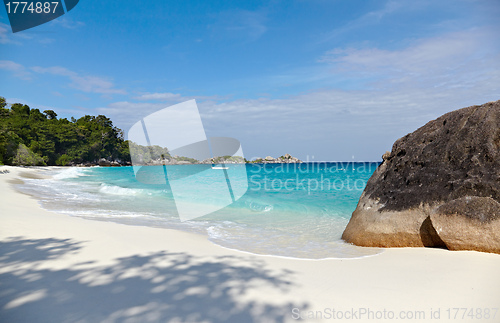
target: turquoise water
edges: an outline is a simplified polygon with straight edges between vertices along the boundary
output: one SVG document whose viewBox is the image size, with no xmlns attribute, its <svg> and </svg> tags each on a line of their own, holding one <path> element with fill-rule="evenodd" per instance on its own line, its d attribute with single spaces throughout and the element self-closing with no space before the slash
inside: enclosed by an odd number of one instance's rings
<svg viewBox="0 0 500 323">
<path fill-rule="evenodd" d="M 207 166 L 197 165 L 149 166 L 143 168 L 154 174 L 168 172 L 170 181 L 159 175 L 154 177 L 162 180 L 145 180 L 134 173 L 133 167 L 102 168 L 63 168 L 46 171 L 52 177 L 45 179 L 25 179 L 25 184 L 19 186 L 20 190 L 38 198 L 44 208 L 61 213 L 97 220 L 112 221 L 129 224 L 170 228 L 203 234 L 212 242 L 225 247 L 253 253 L 311 259 L 360 257 L 377 253 L 377 249 L 355 247 L 344 242 L 340 239 L 367 181 L 379 163 L 326 163 L 226 165 L 236 201 L 217 211 L 182 222 L 175 205 L 182 200 L 194 206 L 197 211 L 210 210 L 209 205 L 215 205 L 226 198 L 216 190 L 208 190 L 214 182 L 214 171 L 203 172 Z M 239 194 L 235 183 L 248 183 L 248 189 Z M 185 191 L 179 191 L 179 185 L 174 183 L 177 178 L 182 179 Z"/>
</svg>

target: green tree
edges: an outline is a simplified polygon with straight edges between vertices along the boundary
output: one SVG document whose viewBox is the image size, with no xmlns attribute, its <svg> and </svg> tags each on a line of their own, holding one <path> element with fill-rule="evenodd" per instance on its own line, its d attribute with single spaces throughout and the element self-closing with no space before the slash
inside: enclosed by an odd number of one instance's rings
<svg viewBox="0 0 500 323">
<path fill-rule="evenodd" d="M 43 113 L 38 109 L 19 103 L 13 103 L 8 109 L 4 98 L 0 96 L 0 163 L 11 164 L 27 164 L 68 165 L 79 163 L 97 163 L 100 158 L 125 162 L 130 161 L 129 142 L 124 140 L 122 130 L 114 126 L 111 120 L 104 115 L 94 116 L 87 115 L 77 119 L 72 117 L 70 121 L 65 118 L 57 119 L 57 113 L 52 110 L 44 110 Z"/>
<path fill-rule="evenodd" d="M 12 160 L 12 165 L 38 166 L 46 165 L 42 157 L 32 151 L 27 147 L 23 144 L 19 144 L 18 149 L 17 147 L 16 153 Z"/>
<path fill-rule="evenodd" d="M 54 120 L 52 119 L 57 119 L 57 114 L 52 110 L 45 110 L 43 111 L 44 115 L 48 118 L 46 119 Z"/>
</svg>

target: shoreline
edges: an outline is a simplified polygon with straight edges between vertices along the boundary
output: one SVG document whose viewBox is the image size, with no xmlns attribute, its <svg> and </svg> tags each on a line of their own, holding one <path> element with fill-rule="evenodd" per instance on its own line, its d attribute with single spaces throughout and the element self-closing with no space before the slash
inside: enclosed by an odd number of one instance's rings
<svg viewBox="0 0 500 323">
<path fill-rule="evenodd" d="M 295 322 L 297 310 L 303 317 L 309 311 L 325 313 L 324 309 L 335 308 L 340 312 L 356 308 L 369 308 L 373 311 L 424 311 L 427 315 L 422 322 L 430 319 L 430 311 L 439 308 L 441 312 L 440 322 L 457 322 L 452 318 L 446 318 L 446 308 L 499 308 L 500 284 L 497 273 L 500 268 L 500 255 L 477 252 L 419 248 L 386 249 L 381 253 L 371 257 L 323 259 L 301 259 L 267 255 L 250 254 L 217 245 L 196 234 L 170 229 L 126 225 L 105 221 L 94 221 L 51 212 L 41 208 L 36 200 L 15 190 L 8 181 L 16 179 L 21 171 L 36 172 L 36 168 L 0 166 L 1 171 L 7 169 L 10 173 L 0 174 L 0 203 L 2 210 L 0 217 L 0 280 L 3 285 L 0 295 L 0 318 L 6 321 L 29 322 L 53 322 L 56 316 L 61 322 L 78 320 L 85 321 L 123 320 L 148 321 L 213 321 L 238 320 L 242 322 L 265 321 Z M 378 320 L 366 317 L 356 321 L 371 322 Z M 476 319 L 474 321 L 494 322 L 496 320 Z M 319 321 L 332 321 L 324 316 Z"/>
<path fill-rule="evenodd" d="M 90 175 L 87 173 L 78 175 L 69 170 L 76 168 L 60 167 L 36 167 L 32 172 L 25 170 L 19 172 L 20 180 L 28 185 L 13 186 L 18 192 L 33 197 L 43 209 L 63 215 L 104 222 L 111 222 L 128 225 L 168 229 L 197 234 L 214 244 L 227 249 L 252 255 L 274 256 L 292 259 L 309 260 L 361 258 L 374 255 L 383 252 L 381 248 L 367 248 L 351 245 L 340 239 L 341 234 L 336 231 L 329 236 L 323 238 L 327 240 L 308 240 L 317 245 L 306 250 L 298 243 L 288 241 L 289 245 L 284 245 L 282 250 L 279 246 L 268 245 L 266 248 L 266 242 L 259 241 L 259 247 L 253 246 L 251 240 L 241 243 L 237 241 L 239 235 L 245 235 L 245 231 L 236 233 L 224 231 L 227 223 L 238 226 L 249 224 L 244 222 L 234 222 L 230 217 L 223 220 L 206 220 L 199 223 L 190 221 L 184 222 L 178 222 L 177 216 L 172 223 L 172 218 L 166 218 L 137 210 L 128 215 L 127 210 L 120 214 L 115 208 L 105 209 L 100 208 L 93 213 L 92 211 L 79 213 L 79 210 L 84 210 L 85 206 L 77 210 L 69 205 L 65 207 L 54 207 L 50 202 L 57 194 L 44 195 L 39 193 L 45 190 L 46 184 L 30 184 L 31 179 L 47 180 L 85 176 Z M 228 213 L 252 218 L 256 216 L 246 208 L 229 208 Z M 299 211 L 288 209 L 283 215 L 288 217 L 301 216 Z M 97 182 L 103 189 L 109 187 L 114 189 L 117 184 L 102 182 Z M 338 218 L 329 224 L 339 227 Z M 106 189 L 104 196 L 111 196 L 118 194 L 114 192 L 110 195 Z M 268 232 L 264 241 L 273 237 Z M 61 191 L 62 194 L 68 193 L 79 194 L 71 191 Z M 132 189 L 122 187 L 116 186 L 120 189 L 127 190 Z M 226 234 L 233 237 L 226 241 Z M 222 230 L 222 239 L 220 234 L 217 230 Z M 291 246 L 290 250 L 282 251 Z M 240 237 L 240 242 L 246 240 Z M 259 230 L 265 230 L 262 226 Z M 346 222 L 341 229 L 345 228 Z M 102 168 L 103 172 L 107 168 Z M 194 201 L 192 205 L 197 205 Z"/>
</svg>

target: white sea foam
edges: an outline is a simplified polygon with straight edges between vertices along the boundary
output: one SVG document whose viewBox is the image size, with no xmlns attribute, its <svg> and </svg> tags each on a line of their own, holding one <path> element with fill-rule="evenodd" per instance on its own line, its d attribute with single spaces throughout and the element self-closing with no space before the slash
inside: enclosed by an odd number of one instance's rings
<svg viewBox="0 0 500 323">
<path fill-rule="evenodd" d="M 222 239 L 226 237 L 227 235 L 222 233 L 219 227 L 215 226 L 211 226 L 206 229 L 208 234 L 209 238 L 216 239 Z"/>
<path fill-rule="evenodd" d="M 82 168 L 71 167 L 63 170 L 59 173 L 53 176 L 53 178 L 58 180 L 65 179 L 73 178 L 77 178 L 81 176 L 87 176 Z"/>
<path fill-rule="evenodd" d="M 211 226 L 206 227 L 206 232 L 209 238 L 213 241 L 222 241 L 231 240 L 234 238 L 233 235 L 236 231 L 240 232 L 245 230 L 245 224 L 238 224 L 234 222 L 230 221 L 222 221 L 222 222 L 210 225 Z"/>
<path fill-rule="evenodd" d="M 58 212 L 70 215 L 91 218 L 105 218 L 103 219 L 110 218 L 151 218 L 152 216 L 147 214 L 141 213 L 121 211 L 115 211 L 111 212 L 108 210 L 80 210 L 64 209 L 60 209 L 62 210 L 57 210 Z"/>
<path fill-rule="evenodd" d="M 145 193 L 143 189 L 138 189 L 126 188 L 118 186 L 113 185 L 101 184 L 99 191 L 102 193 L 113 195 L 132 196 L 134 196 Z"/>
</svg>

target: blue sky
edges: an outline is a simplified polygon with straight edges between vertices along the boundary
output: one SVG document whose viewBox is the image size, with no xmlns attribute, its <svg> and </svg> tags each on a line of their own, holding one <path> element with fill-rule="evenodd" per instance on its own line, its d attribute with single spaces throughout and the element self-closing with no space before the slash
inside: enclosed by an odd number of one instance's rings
<svg viewBox="0 0 500 323">
<path fill-rule="evenodd" d="M 104 114 L 125 131 L 141 117 L 168 106 L 194 98 L 198 104 L 208 136 L 228 136 L 240 139 L 246 157 L 289 154 L 308 160 L 378 160 L 395 140 L 444 113 L 458 108 L 500 99 L 500 0 L 409 1 L 336 1 L 332 0 L 270 1 L 109 1 L 84 0 L 65 15 L 49 23 L 15 34 L 11 32 L 5 9 L 0 9 L 0 94 L 10 103 L 21 102 L 42 110 L 53 109 L 62 117 Z"/>
</svg>

